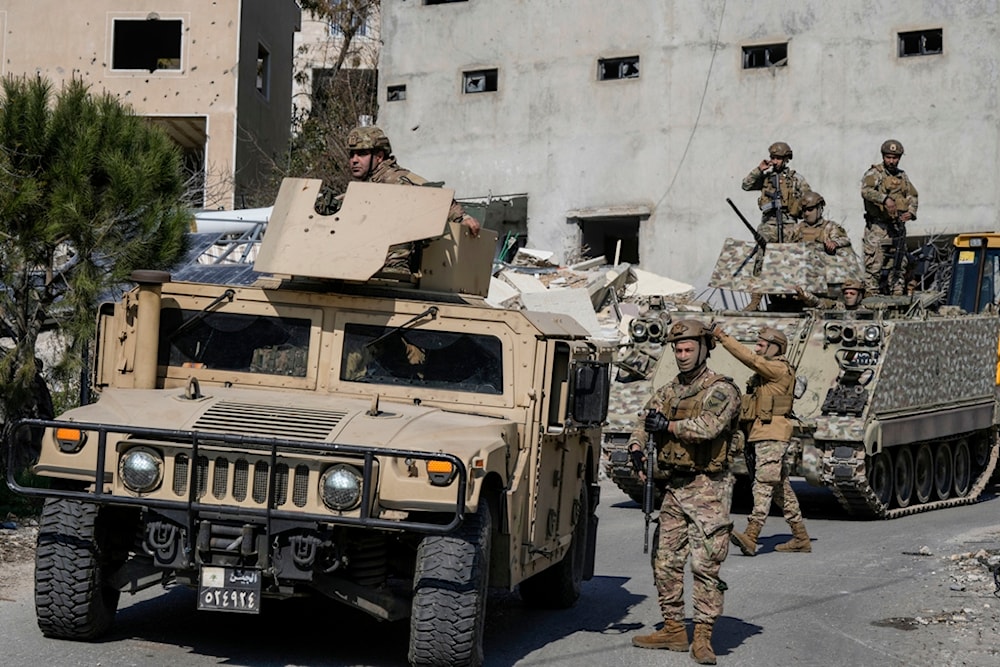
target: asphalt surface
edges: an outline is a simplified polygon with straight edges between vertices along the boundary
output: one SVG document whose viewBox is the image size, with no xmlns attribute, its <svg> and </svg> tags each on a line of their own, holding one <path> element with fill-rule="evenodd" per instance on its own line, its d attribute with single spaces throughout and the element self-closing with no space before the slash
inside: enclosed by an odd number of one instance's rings
<svg viewBox="0 0 1000 667">
<path fill-rule="evenodd" d="M 772 548 L 791 536 L 782 518 L 771 515 L 763 531 L 761 552 L 751 559 L 732 549 L 721 573 L 729 585 L 724 616 L 718 622 L 714 642 L 720 665 L 992 666 L 1000 663 L 1000 599 L 985 560 L 1000 552 L 1000 524 L 995 486 L 975 505 L 883 521 L 853 521 L 842 514 L 829 492 L 796 482 L 814 549 L 811 554 L 782 554 Z M 34 623 L 31 562 L 0 563 L 0 625 L 4 642 L 4 665 L 140 665 L 147 667 L 221 665 L 254 667 L 314 665 L 383 667 L 406 664 L 408 623 L 379 623 L 358 612 L 318 600 L 291 600 L 267 605 L 259 616 L 194 611 L 195 595 L 186 589 L 155 589 L 123 598 L 113 632 L 104 641 L 89 644 L 44 639 Z M 525 608 L 515 593 L 495 592 L 490 597 L 485 660 L 489 667 L 695 665 L 687 654 L 632 648 L 631 635 L 651 631 L 659 620 L 648 557 L 642 553 L 643 516 L 637 506 L 609 482 L 603 482 L 596 577 L 585 584 L 580 604 L 568 611 L 548 612 Z M 744 527 L 746 506 L 733 514 L 738 529 Z"/>
</svg>

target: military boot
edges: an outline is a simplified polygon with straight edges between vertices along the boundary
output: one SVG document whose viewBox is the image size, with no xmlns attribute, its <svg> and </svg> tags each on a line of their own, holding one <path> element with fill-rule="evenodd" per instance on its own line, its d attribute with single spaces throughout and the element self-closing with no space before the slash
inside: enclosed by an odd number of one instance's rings
<svg viewBox="0 0 1000 667">
<path fill-rule="evenodd" d="M 667 620 L 661 629 L 648 635 L 641 635 L 633 637 L 632 642 L 634 646 L 653 649 L 665 649 L 684 652 L 688 650 L 689 645 L 686 626 L 683 621 Z"/>
<path fill-rule="evenodd" d="M 752 293 L 751 299 L 748 303 L 742 310 L 745 311 L 757 311 L 760 307 L 763 295 L 760 293 Z"/>
<path fill-rule="evenodd" d="M 741 533 L 737 531 L 733 531 L 730 536 L 730 540 L 735 546 L 739 547 L 743 555 L 754 557 L 757 545 L 756 542 L 763 524 L 749 519 L 745 533 Z"/>
<path fill-rule="evenodd" d="M 691 648 L 691 655 L 696 663 L 712 665 L 716 664 L 716 657 L 711 644 L 713 625 L 709 623 L 696 623 L 694 626 L 694 636 Z"/>
<path fill-rule="evenodd" d="M 807 533 L 803 522 L 799 521 L 800 522 L 790 523 L 793 535 L 792 539 L 782 544 L 775 546 L 775 551 L 790 552 L 811 552 L 811 543 L 809 535 Z"/>
</svg>

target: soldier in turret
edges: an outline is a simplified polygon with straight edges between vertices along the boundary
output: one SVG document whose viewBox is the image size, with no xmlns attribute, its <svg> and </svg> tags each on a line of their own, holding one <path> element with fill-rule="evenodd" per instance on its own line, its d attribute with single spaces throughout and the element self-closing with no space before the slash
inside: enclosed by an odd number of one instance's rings
<svg viewBox="0 0 1000 667">
<path fill-rule="evenodd" d="M 729 447 L 739 409 L 740 392 L 731 379 L 711 371 L 706 363 L 714 343 L 710 330 L 696 320 L 677 320 L 671 327 L 664 341 L 672 343 L 679 374 L 670 382 L 658 388 L 648 402 L 646 416 L 638 422 L 628 444 L 634 458 L 640 459 L 650 434 L 657 448 L 657 467 L 667 478 L 659 515 L 659 536 L 654 563 L 654 579 L 664 626 L 652 634 L 632 637 L 635 647 L 688 651 L 689 644 L 684 619 L 684 569 L 689 556 L 694 579 L 693 602 L 694 637 L 689 649 L 698 664 L 717 664 L 711 642 L 714 622 L 722 614 L 725 585 L 718 573 L 729 551 L 730 512 L 733 485 Z"/>
<path fill-rule="evenodd" d="M 901 295 L 904 291 L 907 260 L 905 249 L 906 223 L 917 218 L 918 193 L 906 174 L 898 165 L 904 152 L 902 144 L 893 138 L 882 143 L 881 150 L 883 160 L 881 164 L 872 165 L 862 178 L 861 195 L 864 201 L 866 226 L 863 239 L 866 286 L 869 294 L 888 294 Z"/>
<path fill-rule="evenodd" d="M 811 542 L 806 530 L 798 501 L 789 481 L 789 467 L 785 458 L 793 430 L 791 415 L 794 398 L 795 372 L 785 357 L 787 337 L 777 329 L 765 327 L 760 330 L 755 347 L 752 351 L 716 326 L 712 334 L 735 358 L 754 372 L 749 381 L 742 401 L 740 419 L 747 432 L 747 448 L 752 451 L 754 467 L 753 494 L 754 502 L 745 533 L 732 531 L 731 540 L 747 556 L 755 556 L 759 535 L 768 515 L 772 501 L 781 508 L 793 534 L 792 540 L 775 546 L 776 551 L 795 552 L 811 552 Z"/>
<path fill-rule="evenodd" d="M 809 191 L 802 196 L 801 201 L 802 220 L 795 223 L 788 232 L 785 242 L 819 243 L 828 255 L 837 255 L 841 248 L 850 249 L 851 241 L 845 229 L 837 222 L 822 218 L 826 204 L 824 197 L 816 191 Z"/>
<path fill-rule="evenodd" d="M 849 279 L 841 285 L 842 299 L 838 300 L 818 296 L 798 288 L 796 296 L 806 307 L 824 310 L 845 311 L 868 310 L 862 304 L 865 292 L 864 283 L 859 280 Z"/>
<path fill-rule="evenodd" d="M 747 191 L 759 191 L 758 204 L 761 210 L 761 223 L 757 229 L 763 238 L 769 243 L 785 241 L 784 226 L 792 224 L 802 216 L 801 197 L 811 189 L 805 178 L 787 166 L 793 155 L 793 151 L 787 143 L 780 141 L 772 144 L 769 148 L 769 157 L 761 161 L 742 181 L 742 190 Z M 762 294 L 755 294 L 744 310 L 756 310 L 759 306 L 762 298 Z M 759 273 L 764 253 L 759 253 L 755 262 L 754 272 Z"/>
</svg>

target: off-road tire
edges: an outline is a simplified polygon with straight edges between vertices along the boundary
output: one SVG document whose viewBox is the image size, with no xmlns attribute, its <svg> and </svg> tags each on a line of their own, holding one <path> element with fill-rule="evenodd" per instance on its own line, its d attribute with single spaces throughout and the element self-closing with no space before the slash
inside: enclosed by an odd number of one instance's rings
<svg viewBox="0 0 1000 667">
<path fill-rule="evenodd" d="M 483 662 L 483 643 L 491 544 L 492 517 L 487 502 L 481 500 L 477 514 L 466 516 L 461 526 L 452 534 L 427 536 L 422 539 L 417 550 L 408 657 L 411 665 L 442 667 L 460 666 L 479 667 Z"/>
<path fill-rule="evenodd" d="M 35 574 L 35 600 L 37 623 L 43 634 L 49 637 L 74 640 L 92 640 L 105 634 L 111 628 L 118 606 L 120 591 L 105 585 L 110 563 L 109 540 L 100 523 L 100 508 L 94 504 L 62 499 L 47 499 L 42 510 L 37 543 Z"/>
<path fill-rule="evenodd" d="M 560 562 L 522 581 L 519 586 L 519 592 L 522 599 L 527 605 L 536 608 L 563 609 L 572 607 L 580 597 L 583 574 L 585 568 L 589 520 L 589 509 L 587 488 L 584 484 L 580 491 L 579 508 L 570 548 L 564 555 Z"/>
</svg>

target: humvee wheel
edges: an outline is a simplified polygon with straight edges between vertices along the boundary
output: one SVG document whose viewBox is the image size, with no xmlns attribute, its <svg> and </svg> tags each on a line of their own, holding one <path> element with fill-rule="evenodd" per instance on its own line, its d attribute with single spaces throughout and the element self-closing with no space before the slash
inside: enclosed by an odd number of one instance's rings
<svg viewBox="0 0 1000 667">
<path fill-rule="evenodd" d="M 869 481 L 871 488 L 879 502 L 887 508 L 892 498 L 894 490 L 893 479 L 893 468 L 891 464 L 890 458 L 887 452 L 883 452 L 873 456 L 870 461 L 871 469 L 869 475 Z"/>
<path fill-rule="evenodd" d="M 892 448 L 894 480 L 894 497 L 896 505 L 901 508 L 907 507 L 910 503 L 912 498 L 914 482 L 914 464 L 911 450 L 906 446 Z"/>
<path fill-rule="evenodd" d="M 520 596 L 527 605 L 538 608 L 561 609 L 570 607 L 579 599 L 586 557 L 588 531 L 589 507 L 587 489 L 585 484 L 581 489 L 579 506 L 570 547 L 559 563 L 522 581 L 519 586 Z"/>
<path fill-rule="evenodd" d="M 446 667 L 459 666 L 477 667 L 483 663 L 483 641 L 491 542 L 492 523 L 490 510 L 485 499 L 481 499 L 477 513 L 466 516 L 461 526 L 450 535 L 428 535 L 421 540 L 417 551 L 408 658 L 411 665 Z"/>
<path fill-rule="evenodd" d="M 106 585 L 106 578 L 110 570 L 108 526 L 102 526 L 100 507 L 89 503 L 55 498 L 45 500 L 39 527 L 36 555 L 35 580 L 35 603 L 38 626 L 45 636 L 73 640 L 91 640 L 103 635 L 112 627 L 121 592 Z"/>
<path fill-rule="evenodd" d="M 914 492 L 915 498 L 918 504 L 926 503 L 930 498 L 933 490 L 934 482 L 934 467 L 933 456 L 929 445 L 925 443 L 918 446 L 914 459 Z"/>
<path fill-rule="evenodd" d="M 952 451 L 950 445 L 946 442 L 937 442 L 934 458 L 934 481 L 935 493 L 940 500 L 945 500 L 950 497 L 953 477 L 953 466 Z"/>
<path fill-rule="evenodd" d="M 972 476 L 971 457 L 967 441 L 962 439 L 955 444 L 953 455 L 953 489 L 956 497 L 965 497 L 969 493 L 972 483 Z"/>
</svg>

